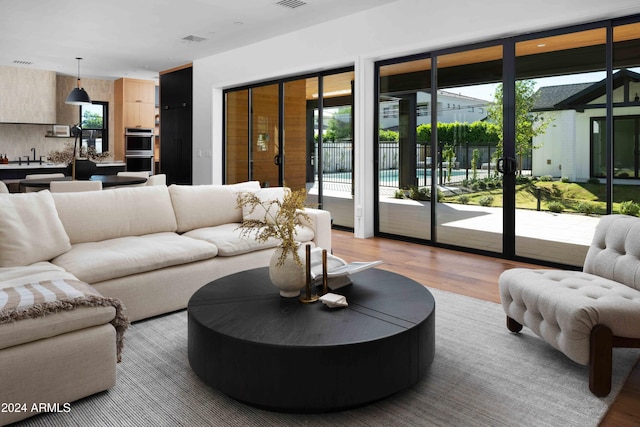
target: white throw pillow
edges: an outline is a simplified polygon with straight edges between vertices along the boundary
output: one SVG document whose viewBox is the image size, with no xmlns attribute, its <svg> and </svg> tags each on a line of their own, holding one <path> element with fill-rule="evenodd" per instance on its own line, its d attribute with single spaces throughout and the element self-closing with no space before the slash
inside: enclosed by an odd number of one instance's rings
<svg viewBox="0 0 640 427">
<path fill-rule="evenodd" d="M 236 223 L 241 221 L 242 211 L 237 206 L 237 193 L 225 185 L 177 185 L 173 184 L 169 189 L 177 223 L 177 231 L 180 233 L 203 227 L 209 227 L 229 223 Z"/>
<path fill-rule="evenodd" d="M 54 201 L 49 190 L 39 192 L 10 194 L 0 194 L 0 267 L 26 266 L 41 261 L 49 260 L 71 249 L 70 240 L 57 213 Z"/>
<path fill-rule="evenodd" d="M 165 186 L 142 186 L 144 187 L 122 188 L 100 191 L 69 193 L 56 193 L 52 195 L 61 221 L 72 243 L 93 242 L 128 236 L 133 236 L 164 232 L 175 232 L 177 227 L 176 219 L 169 191 Z"/>
<path fill-rule="evenodd" d="M 247 205 L 243 206 L 243 220 L 255 220 L 268 222 L 278 214 L 279 207 L 277 203 L 270 203 L 277 200 L 281 201 L 284 200 L 284 196 L 290 190 L 286 187 L 271 187 L 269 188 L 263 188 L 250 192 L 255 194 L 261 201 L 264 206 L 257 205 L 252 210 L 252 207 Z M 266 216 L 268 208 L 269 216 Z"/>
<path fill-rule="evenodd" d="M 229 188 L 235 192 L 250 191 L 255 191 L 260 189 L 261 188 L 260 183 L 259 181 L 244 181 L 246 182 L 242 182 L 233 184 L 226 184 L 225 187 Z"/>
</svg>

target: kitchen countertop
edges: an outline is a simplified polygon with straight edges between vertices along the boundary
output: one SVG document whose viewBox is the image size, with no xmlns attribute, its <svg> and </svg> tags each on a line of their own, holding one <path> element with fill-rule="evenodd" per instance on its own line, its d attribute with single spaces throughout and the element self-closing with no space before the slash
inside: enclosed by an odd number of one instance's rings
<svg viewBox="0 0 640 427">
<path fill-rule="evenodd" d="M 49 162 L 44 162 L 41 164 L 37 161 L 31 161 L 29 165 L 27 165 L 26 161 L 23 161 L 21 165 L 16 162 L 12 162 L 8 164 L 0 164 L 0 170 L 4 169 L 5 170 L 33 169 L 62 168 L 69 166 L 64 164 L 56 164 Z M 126 164 L 123 162 L 119 162 L 115 161 L 113 162 L 108 162 L 96 163 L 98 167 L 119 166 L 123 166 Z"/>
</svg>

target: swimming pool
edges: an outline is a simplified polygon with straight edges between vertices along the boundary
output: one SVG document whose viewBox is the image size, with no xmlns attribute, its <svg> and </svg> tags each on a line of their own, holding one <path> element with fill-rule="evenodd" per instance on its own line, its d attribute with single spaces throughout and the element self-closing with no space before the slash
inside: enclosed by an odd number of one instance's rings
<svg viewBox="0 0 640 427">
<path fill-rule="evenodd" d="M 391 169 L 387 170 L 379 170 L 379 186 L 397 187 L 399 170 L 397 169 Z M 352 172 L 350 171 L 343 172 L 323 173 L 323 180 L 329 182 L 350 183 L 352 179 Z M 431 170 L 417 169 L 416 172 L 416 176 L 419 186 L 425 186 L 430 185 Z M 452 170 L 451 175 L 451 182 L 459 182 L 467 178 L 467 171 L 472 176 L 472 171 L 462 170 Z M 447 170 L 442 170 L 442 180 L 446 182 Z"/>
</svg>

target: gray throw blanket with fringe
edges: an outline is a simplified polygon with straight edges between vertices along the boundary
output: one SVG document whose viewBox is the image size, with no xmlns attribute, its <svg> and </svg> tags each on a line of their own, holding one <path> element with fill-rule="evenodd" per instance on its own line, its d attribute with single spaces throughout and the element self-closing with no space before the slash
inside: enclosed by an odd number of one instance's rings
<svg viewBox="0 0 640 427">
<path fill-rule="evenodd" d="M 116 299 L 102 296 L 90 285 L 79 280 L 55 279 L 0 289 L 0 324 L 18 321 L 23 319 L 43 317 L 49 314 L 65 311 L 70 311 L 78 307 L 114 306 L 116 313 L 115 318 L 110 322 L 116 330 L 117 342 L 117 361 L 120 362 L 124 341 L 124 334 L 130 323 L 123 313 L 123 307 L 120 301 Z"/>
</svg>

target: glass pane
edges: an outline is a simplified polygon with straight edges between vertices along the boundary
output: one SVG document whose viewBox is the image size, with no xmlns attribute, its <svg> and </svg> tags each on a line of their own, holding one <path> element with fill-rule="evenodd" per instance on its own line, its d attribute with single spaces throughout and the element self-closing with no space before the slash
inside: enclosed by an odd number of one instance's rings
<svg viewBox="0 0 640 427">
<path fill-rule="evenodd" d="M 100 130 L 104 128 L 104 107 L 99 104 L 93 104 L 89 105 L 82 105 L 82 120 L 81 125 L 82 129 L 100 129 Z"/>
<path fill-rule="evenodd" d="M 82 105 L 80 110 L 81 116 L 82 140 L 81 144 L 83 154 L 90 150 L 94 154 L 99 154 L 108 151 L 108 141 L 106 141 L 105 116 L 106 104 L 94 103 L 96 104 Z"/>
<path fill-rule="evenodd" d="M 279 167 L 277 163 L 281 162 L 278 131 L 279 127 L 278 113 L 279 107 L 279 92 L 277 84 L 276 84 L 251 89 L 251 103 L 252 107 L 251 118 L 251 166 L 252 170 L 251 179 L 260 181 L 262 187 L 279 186 Z"/>
<path fill-rule="evenodd" d="M 309 126 L 307 100 L 307 79 L 284 82 L 284 153 L 284 184 L 294 190 L 306 188 L 307 176 L 307 170 L 311 165 L 310 159 L 307 155 L 308 149 L 308 139 L 313 139 L 313 126 Z"/>
<path fill-rule="evenodd" d="M 353 157 L 352 84 L 354 77 L 353 71 L 323 76 L 323 106 L 322 147 L 321 151 L 322 159 L 322 170 L 317 172 L 322 174 L 322 208 L 331 212 L 333 224 L 350 228 L 354 227 L 353 186 Z"/>
<path fill-rule="evenodd" d="M 82 153 L 87 153 L 88 151 L 92 151 L 99 154 L 106 150 L 103 149 L 103 130 L 89 130 L 83 129 L 82 134 Z"/>
<path fill-rule="evenodd" d="M 430 80 L 431 58 L 422 59 L 381 66 L 379 72 L 380 78 L 378 99 L 379 107 L 378 158 L 379 232 L 427 240 L 431 238 L 430 227 L 431 216 L 429 200 L 425 195 L 430 186 L 432 152 L 430 144 L 431 97 Z"/>
<path fill-rule="evenodd" d="M 615 27 L 613 33 L 614 43 L 613 106 L 614 123 L 613 130 L 613 203 L 612 212 L 640 216 L 640 139 L 640 23 L 634 23 Z"/>
<path fill-rule="evenodd" d="M 225 182 L 229 184 L 246 181 L 250 179 L 249 172 L 249 109 L 249 90 L 238 90 L 240 91 L 228 92 L 225 99 L 226 109 L 225 135 L 226 139 L 225 143 L 226 177 Z"/>
<path fill-rule="evenodd" d="M 497 174 L 494 165 L 502 140 L 502 101 L 499 83 L 502 79 L 502 45 L 438 56 L 437 127 L 438 154 L 433 157 L 438 195 L 437 212 L 437 242 L 502 253 L 502 240 L 503 218 L 502 204 L 503 188 L 501 175 Z"/>
<path fill-rule="evenodd" d="M 577 266 L 582 266 L 598 218 L 590 213 L 605 213 L 606 191 L 605 185 L 590 181 L 593 175 L 605 174 L 606 113 L 605 106 L 606 97 L 604 84 L 606 65 L 605 61 L 606 29 L 596 29 L 525 41 L 516 44 L 516 151 L 520 165 L 516 188 L 516 253 L 521 256 Z"/>
</svg>

